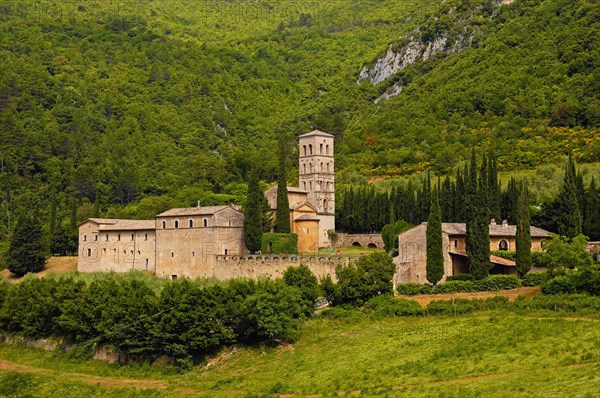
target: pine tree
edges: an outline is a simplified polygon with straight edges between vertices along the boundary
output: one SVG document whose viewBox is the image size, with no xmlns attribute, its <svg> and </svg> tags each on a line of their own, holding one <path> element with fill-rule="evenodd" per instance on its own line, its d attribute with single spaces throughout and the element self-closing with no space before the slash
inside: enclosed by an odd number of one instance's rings
<svg viewBox="0 0 600 398">
<path fill-rule="evenodd" d="M 250 174 L 249 178 L 246 202 L 244 208 L 244 241 L 247 249 L 252 253 L 258 252 L 261 248 L 263 231 L 262 212 L 262 198 L 264 196 L 260 189 L 258 173 L 256 169 L 253 169 Z"/>
<path fill-rule="evenodd" d="M 430 211 L 427 223 L 426 236 L 426 276 L 428 281 L 435 285 L 441 280 L 444 274 L 444 262 L 442 236 L 441 212 L 437 192 L 435 192 L 432 196 Z"/>
<path fill-rule="evenodd" d="M 567 237 L 570 239 L 582 233 L 582 222 L 577 194 L 575 166 L 574 159 L 570 155 L 566 168 L 563 184 L 560 190 L 558 199 L 559 203 L 559 210 L 557 222 L 559 234 Z"/>
<path fill-rule="evenodd" d="M 43 269 L 46 261 L 46 248 L 41 223 L 38 217 L 37 212 L 33 212 L 33 216 L 26 213 L 20 215 L 11 236 L 9 248 L 7 254 L 7 266 L 10 272 L 18 276 L 22 276 L 29 272 L 38 272 Z"/>
<path fill-rule="evenodd" d="M 532 265 L 531 250 L 530 217 L 528 197 L 528 192 L 526 183 L 522 182 L 521 193 L 519 197 L 519 202 L 517 216 L 516 245 L 516 266 L 521 276 L 524 275 L 530 270 Z"/>
<path fill-rule="evenodd" d="M 279 168 L 277 188 L 277 202 L 275 226 L 276 233 L 291 233 L 289 202 L 287 190 L 286 151 L 286 142 L 285 137 L 283 134 L 279 141 Z"/>
</svg>

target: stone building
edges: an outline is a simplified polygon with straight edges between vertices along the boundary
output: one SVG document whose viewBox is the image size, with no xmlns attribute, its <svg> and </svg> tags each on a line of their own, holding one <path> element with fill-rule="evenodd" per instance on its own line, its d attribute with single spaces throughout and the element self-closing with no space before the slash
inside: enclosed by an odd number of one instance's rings
<svg viewBox="0 0 600 398">
<path fill-rule="evenodd" d="M 152 272 L 159 276 L 175 279 L 181 276 L 193 278 L 200 277 L 210 277 L 214 275 L 215 255 L 240 255 L 246 252 L 243 239 L 243 215 L 236 206 L 213 206 L 209 207 L 178 208 L 169 210 L 156 216 L 155 220 L 127 220 L 90 218 L 79 225 L 79 247 L 78 268 L 79 272 L 125 272 L 131 270 L 144 270 Z"/>
<path fill-rule="evenodd" d="M 335 230 L 335 190 L 334 167 L 334 135 L 315 130 L 299 137 L 299 187 L 287 187 L 290 210 L 291 232 L 298 234 L 298 249 L 305 252 L 318 251 L 318 248 L 330 245 L 327 230 Z M 277 186 L 264 192 L 272 210 L 276 209 Z"/>
<path fill-rule="evenodd" d="M 408 282 L 421 283 L 426 283 L 426 222 L 415 227 L 399 235 L 399 254 L 394 260 L 397 267 L 395 278 L 395 283 L 404 283 Z M 466 246 L 466 223 L 442 223 L 442 239 L 444 258 L 444 275 L 442 281 L 448 276 L 468 273 Z M 493 219 L 489 226 L 490 250 L 515 250 L 516 243 L 516 226 L 503 221 L 499 226 Z M 517 274 L 516 265 L 513 261 L 491 255 L 490 260 L 493 266 L 489 273 L 496 274 Z M 532 243 L 532 251 L 542 251 L 542 241 L 551 239 L 550 234 L 543 229 L 532 226 L 530 231 Z"/>
</svg>

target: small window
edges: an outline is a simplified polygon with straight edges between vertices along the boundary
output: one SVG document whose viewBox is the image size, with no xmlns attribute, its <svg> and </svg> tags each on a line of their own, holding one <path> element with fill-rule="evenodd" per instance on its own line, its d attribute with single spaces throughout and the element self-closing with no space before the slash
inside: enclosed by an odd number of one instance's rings
<svg viewBox="0 0 600 398">
<path fill-rule="evenodd" d="M 117 241 L 120 241 L 121 240 L 121 236 L 119 233 L 117 236 Z"/>
<path fill-rule="evenodd" d="M 458 241 L 456 240 L 454 240 L 454 246 L 455 248 L 458 247 Z"/>
<path fill-rule="evenodd" d="M 305 157 L 307 154 L 307 148 L 305 144 L 303 147 L 303 153 Z"/>
<path fill-rule="evenodd" d="M 320 149 L 319 153 L 322 154 L 323 152 L 323 144 L 320 144 Z"/>
<path fill-rule="evenodd" d="M 507 241 L 505 240 L 501 240 L 498 246 L 499 250 L 506 251 L 509 249 L 509 245 Z"/>
<path fill-rule="evenodd" d="M 137 252 L 138 255 L 141 255 L 141 251 L 139 249 Z"/>
<path fill-rule="evenodd" d="M 87 256 L 90 257 L 91 257 L 91 250 L 92 252 L 91 248 L 88 248 L 87 251 Z"/>
<path fill-rule="evenodd" d="M 135 240 L 135 234 L 131 234 L 131 240 Z"/>
<path fill-rule="evenodd" d="M 87 235 L 84 234 L 83 237 L 83 241 L 87 241 Z"/>
<path fill-rule="evenodd" d="M 108 241 L 109 241 L 109 234 L 106 234 L 105 236 L 105 240 Z"/>
<path fill-rule="evenodd" d="M 106 253 L 106 248 L 103 249 L 104 253 Z"/>
<path fill-rule="evenodd" d="M 174 226 L 176 229 L 179 228 L 179 221 L 177 220 L 175 220 Z"/>
<path fill-rule="evenodd" d="M 145 268 L 147 269 L 149 264 L 149 260 L 147 257 L 145 260 Z"/>
<path fill-rule="evenodd" d="M 173 259 L 174 256 L 174 252 L 171 252 L 171 256 Z"/>
<path fill-rule="evenodd" d="M 231 227 L 232 226 L 232 222 L 230 221 L 228 221 L 228 226 Z"/>
<path fill-rule="evenodd" d="M 146 232 L 144 235 L 144 240 L 148 240 L 148 235 Z"/>
<path fill-rule="evenodd" d="M 172 280 L 177 280 L 177 276 L 178 275 L 175 274 L 171 275 Z"/>
<path fill-rule="evenodd" d="M 326 145 L 326 155 L 329 155 L 329 145 Z"/>
<path fill-rule="evenodd" d="M 193 228 L 193 221 L 191 218 L 189 221 L 189 228 Z"/>
<path fill-rule="evenodd" d="M 313 154 L 312 145 L 313 144 L 309 144 L 309 154 L 311 155 Z"/>
<path fill-rule="evenodd" d="M 94 235 L 94 241 L 97 241 L 98 239 L 98 235 Z"/>
<path fill-rule="evenodd" d="M 206 227 L 207 227 L 208 223 L 207 219 L 203 219 L 203 226 Z"/>
<path fill-rule="evenodd" d="M 195 251 L 192 251 L 192 257 L 195 257 Z"/>
<path fill-rule="evenodd" d="M 165 229 L 166 229 L 166 221 L 162 221 L 162 228 Z"/>
</svg>

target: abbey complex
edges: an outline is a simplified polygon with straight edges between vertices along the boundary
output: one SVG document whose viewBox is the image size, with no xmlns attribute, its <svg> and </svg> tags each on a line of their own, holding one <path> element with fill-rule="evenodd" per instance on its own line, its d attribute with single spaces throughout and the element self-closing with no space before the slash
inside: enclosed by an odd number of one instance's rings
<svg viewBox="0 0 600 398">
<path fill-rule="evenodd" d="M 334 277 L 337 264 L 347 265 L 352 259 L 346 256 L 315 256 L 319 248 L 332 246 L 327 232 L 335 228 L 334 136 L 316 130 L 299 137 L 299 187 L 287 187 L 289 205 L 291 232 L 298 235 L 298 252 L 313 254 L 289 255 L 268 254 L 252 255 L 245 248 L 243 234 L 244 216 L 239 207 L 232 205 L 171 209 L 155 216 L 155 220 L 135 220 L 90 218 L 80 224 L 78 270 L 82 272 L 125 272 L 131 270 L 146 270 L 158 276 L 174 279 L 180 278 L 214 277 L 222 280 L 236 278 L 280 277 L 288 266 L 306 264 L 319 278 L 328 275 Z M 421 224 L 399 235 L 399 254 L 395 259 L 396 266 L 395 283 L 412 282 L 425 283 L 426 246 L 425 237 L 426 224 Z M 443 228 L 444 258 L 444 277 L 468 272 L 465 247 L 466 229 L 464 224 L 444 223 Z M 504 222 L 498 226 L 493 220 L 490 226 L 490 250 L 513 250 L 516 228 Z M 515 262 L 493 256 L 489 259 L 494 266 L 491 273 L 516 274 Z M 539 251 L 543 240 L 551 237 L 547 231 L 532 227 L 532 250 Z M 276 210 L 277 186 L 264 192 L 271 209 Z M 341 235 L 342 246 L 360 242 L 360 237 Z M 381 247 L 381 236 L 368 236 L 369 246 Z"/>
</svg>

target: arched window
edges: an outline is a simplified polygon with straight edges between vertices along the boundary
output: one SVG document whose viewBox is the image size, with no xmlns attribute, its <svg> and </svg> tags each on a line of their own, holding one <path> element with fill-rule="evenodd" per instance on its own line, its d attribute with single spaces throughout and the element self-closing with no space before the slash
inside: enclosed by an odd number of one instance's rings
<svg viewBox="0 0 600 398">
<path fill-rule="evenodd" d="M 307 154 L 307 148 L 305 144 L 303 147 L 303 153 L 305 157 Z"/>
<path fill-rule="evenodd" d="M 310 181 L 309 184 L 309 189 L 311 192 L 313 188 L 312 184 L 312 181 Z"/>
<path fill-rule="evenodd" d="M 162 228 L 165 229 L 166 229 L 166 221 L 162 221 Z"/>
<path fill-rule="evenodd" d="M 324 167 L 323 163 L 320 164 L 320 168 L 319 172 L 323 172 L 324 171 Z"/>
<path fill-rule="evenodd" d="M 189 228 L 193 228 L 193 221 L 191 218 L 189 221 Z"/>
<path fill-rule="evenodd" d="M 329 145 L 326 145 L 326 155 L 329 155 Z"/>
<path fill-rule="evenodd" d="M 302 166 L 303 170 L 303 174 L 307 173 L 306 172 L 306 164 L 303 164 Z"/>
<path fill-rule="evenodd" d="M 206 227 L 207 227 L 208 223 L 207 219 L 203 219 L 203 226 Z"/>
<path fill-rule="evenodd" d="M 303 189 L 306 190 L 306 183 L 304 180 L 303 185 Z"/>
<path fill-rule="evenodd" d="M 135 240 L 135 235 L 133 232 L 131 235 L 131 239 L 132 241 Z"/>
<path fill-rule="evenodd" d="M 322 154 L 323 152 L 323 144 L 320 144 L 320 148 L 319 153 Z"/>
<path fill-rule="evenodd" d="M 313 154 L 312 145 L 313 144 L 309 144 L 309 152 L 311 156 Z"/>
<path fill-rule="evenodd" d="M 175 220 L 174 226 L 175 228 L 179 228 L 179 221 L 177 220 Z"/>
<path fill-rule="evenodd" d="M 498 245 L 499 250 L 501 250 L 505 251 L 509 249 L 509 245 L 507 241 L 505 240 L 501 240 Z"/>
<path fill-rule="evenodd" d="M 328 211 L 328 200 L 326 199 L 324 199 L 323 204 L 323 209 L 326 211 Z"/>
</svg>

